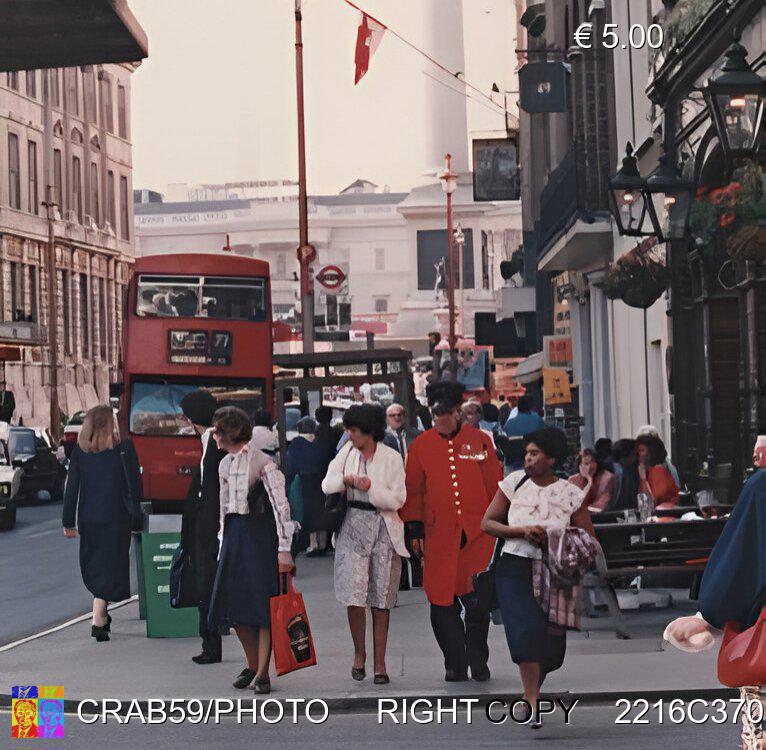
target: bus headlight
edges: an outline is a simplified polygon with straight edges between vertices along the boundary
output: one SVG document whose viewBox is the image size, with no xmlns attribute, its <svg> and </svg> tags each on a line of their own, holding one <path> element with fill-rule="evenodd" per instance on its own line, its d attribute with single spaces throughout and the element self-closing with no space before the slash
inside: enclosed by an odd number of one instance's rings
<svg viewBox="0 0 766 750">
<path fill-rule="evenodd" d="M 9 484 L 0 484 L 0 495 L 6 496 L 10 496 L 11 489 Z"/>
</svg>

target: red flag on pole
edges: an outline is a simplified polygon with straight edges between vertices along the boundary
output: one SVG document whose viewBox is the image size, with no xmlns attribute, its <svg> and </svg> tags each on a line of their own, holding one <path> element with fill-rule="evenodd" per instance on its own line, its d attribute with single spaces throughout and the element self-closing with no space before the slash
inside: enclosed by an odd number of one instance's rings
<svg viewBox="0 0 766 750">
<path fill-rule="evenodd" d="M 355 55 L 355 86 L 361 80 L 368 71 L 371 59 L 381 42 L 386 27 L 371 18 L 366 14 L 362 12 L 362 18 L 358 30 Z"/>
</svg>

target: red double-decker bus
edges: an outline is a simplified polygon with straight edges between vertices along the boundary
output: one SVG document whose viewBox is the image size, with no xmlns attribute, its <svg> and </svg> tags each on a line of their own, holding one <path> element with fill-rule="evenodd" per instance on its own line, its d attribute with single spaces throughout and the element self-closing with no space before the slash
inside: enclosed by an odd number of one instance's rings
<svg viewBox="0 0 766 750">
<path fill-rule="evenodd" d="M 271 405 L 273 396 L 272 337 L 268 263 L 240 257 L 198 254 L 173 254 L 141 257 L 136 262 L 129 288 L 124 337 L 123 390 L 120 413 L 121 428 L 133 439 L 142 466 L 143 498 L 160 505 L 185 500 L 193 467 L 200 461 L 200 445 L 189 422 L 183 417 L 179 403 L 185 394 L 197 389 L 209 390 L 221 405 L 237 405 L 249 413 L 261 405 Z"/>
</svg>

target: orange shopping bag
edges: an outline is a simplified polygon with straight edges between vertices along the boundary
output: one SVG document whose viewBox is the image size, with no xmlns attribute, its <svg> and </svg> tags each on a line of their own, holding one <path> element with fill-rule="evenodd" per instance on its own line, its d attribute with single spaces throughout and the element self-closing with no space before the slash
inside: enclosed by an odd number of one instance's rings
<svg viewBox="0 0 766 750">
<path fill-rule="evenodd" d="M 316 664 L 316 656 L 308 618 L 301 593 L 293 589 L 293 575 L 282 573 L 280 577 L 280 594 L 271 598 L 270 605 L 272 644 L 276 674 L 281 675 Z"/>
</svg>

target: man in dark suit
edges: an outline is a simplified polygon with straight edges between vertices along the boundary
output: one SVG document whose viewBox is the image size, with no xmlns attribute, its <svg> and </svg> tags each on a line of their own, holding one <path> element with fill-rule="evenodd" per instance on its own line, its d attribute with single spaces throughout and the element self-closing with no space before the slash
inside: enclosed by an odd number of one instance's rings
<svg viewBox="0 0 766 750">
<path fill-rule="evenodd" d="M 405 465 L 408 453 L 413 442 L 420 432 L 417 428 L 412 427 L 407 424 L 405 409 L 401 404 L 392 403 L 386 411 L 386 419 L 387 425 L 384 443 L 399 452 Z M 422 587 L 422 567 L 419 558 L 413 555 L 408 560 L 403 558 L 399 590 L 409 590 L 411 585 L 415 587 Z"/>
<path fill-rule="evenodd" d="M 202 639 L 202 652 L 191 659 L 198 664 L 210 664 L 222 662 L 222 643 L 220 633 L 208 628 L 208 609 L 216 573 L 219 548 L 218 534 L 220 525 L 220 489 L 218 469 L 220 462 L 227 453 L 218 448 L 215 441 L 211 439 L 213 416 L 219 405 L 209 391 L 197 390 L 186 395 L 180 403 L 184 414 L 192 423 L 201 439 L 203 453 L 200 465 L 194 473 L 185 506 L 182 528 L 182 546 L 191 554 L 199 604 L 199 633 Z"/>
<path fill-rule="evenodd" d="M 386 420 L 387 424 L 386 435 L 389 439 L 385 440 L 385 443 L 396 449 L 402 456 L 405 463 L 410 448 L 416 437 L 420 434 L 420 430 L 407 424 L 406 414 L 403 406 L 397 403 L 392 403 L 386 411 Z"/>
</svg>

